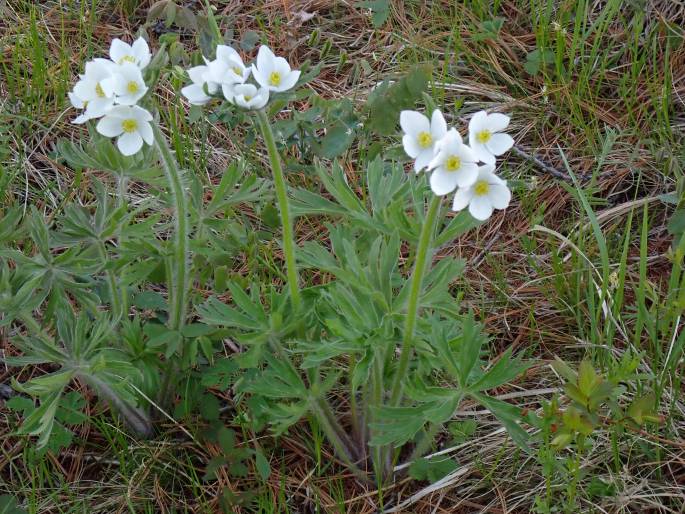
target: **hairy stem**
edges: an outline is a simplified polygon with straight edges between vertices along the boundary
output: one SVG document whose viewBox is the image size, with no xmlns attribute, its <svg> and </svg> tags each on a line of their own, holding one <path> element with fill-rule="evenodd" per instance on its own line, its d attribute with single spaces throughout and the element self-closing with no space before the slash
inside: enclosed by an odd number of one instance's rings
<svg viewBox="0 0 685 514">
<path fill-rule="evenodd" d="M 283 247 L 286 263 L 286 269 L 289 289 L 294 311 L 298 311 L 301 303 L 301 297 L 298 282 L 298 274 L 296 266 L 294 237 L 292 220 L 290 216 L 286 185 L 280 158 L 277 149 L 272 129 L 265 112 L 260 109 L 257 113 L 258 124 L 264 140 L 272 169 L 274 182 L 283 230 Z"/>
<path fill-rule="evenodd" d="M 172 270 L 170 274 L 169 295 L 169 302 L 170 308 L 168 325 L 171 330 L 180 331 L 185 322 L 187 305 L 188 289 L 189 243 L 189 229 L 186 193 L 183 186 L 181 172 L 164 135 L 158 126 L 153 124 L 155 146 L 168 182 L 169 191 L 173 200 L 175 229 L 174 240 Z M 169 365 L 166 369 L 162 387 L 160 391 L 162 404 L 165 404 L 168 397 L 171 377 L 174 372 L 175 366 Z"/>
<path fill-rule="evenodd" d="M 312 412 L 317 420 L 321 428 L 339 456 L 350 470 L 359 478 L 363 480 L 367 479 L 366 475 L 360 470 L 354 461 L 349 449 L 334 426 L 332 425 L 330 417 L 328 416 L 323 407 L 324 404 L 318 399 L 312 398 L 310 402 Z"/>
<path fill-rule="evenodd" d="M 431 246 L 441 202 L 441 197 L 433 196 L 428 208 L 420 234 L 414 269 L 412 274 L 411 283 L 404 328 L 403 338 L 399 362 L 394 378 L 391 392 L 390 405 L 395 406 L 400 404 L 403 383 L 409 363 L 409 359 L 412 349 L 421 292 L 428 259 L 431 254 Z"/>
<path fill-rule="evenodd" d="M 105 271 L 110 294 L 111 308 L 111 313 L 113 317 L 112 323 L 116 324 L 124 315 L 123 307 L 121 301 L 123 295 L 119 290 L 114 272 L 110 268 Z M 100 258 L 105 265 L 109 262 L 104 245 L 101 242 L 96 244 Z"/>
</svg>

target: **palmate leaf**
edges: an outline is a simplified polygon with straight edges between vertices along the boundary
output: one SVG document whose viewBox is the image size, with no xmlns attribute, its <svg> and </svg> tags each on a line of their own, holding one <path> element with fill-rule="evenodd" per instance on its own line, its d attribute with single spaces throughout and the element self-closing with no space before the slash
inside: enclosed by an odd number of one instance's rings
<svg viewBox="0 0 685 514">
<path fill-rule="evenodd" d="M 528 448 L 527 442 L 529 438 L 529 434 L 518 424 L 521 419 L 521 412 L 519 408 L 506 402 L 493 398 L 481 393 L 470 393 L 471 397 L 490 411 L 502 424 L 506 428 L 507 432 L 514 442 L 520 447 L 524 449 Z"/>
<path fill-rule="evenodd" d="M 112 173 L 117 176 L 126 176 L 135 178 L 139 180 L 154 184 L 161 183 L 162 178 L 162 171 L 151 163 L 150 150 L 144 149 L 133 156 L 128 157 L 121 154 L 111 140 L 93 133 L 86 146 L 62 139 L 57 142 L 57 153 L 62 158 L 72 167 L 78 169 L 94 169 Z"/>
</svg>

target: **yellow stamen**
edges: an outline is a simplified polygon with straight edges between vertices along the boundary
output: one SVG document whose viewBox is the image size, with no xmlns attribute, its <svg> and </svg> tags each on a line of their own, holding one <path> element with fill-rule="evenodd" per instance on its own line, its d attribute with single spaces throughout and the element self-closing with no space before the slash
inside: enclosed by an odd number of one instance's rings
<svg viewBox="0 0 685 514">
<path fill-rule="evenodd" d="M 231 68 L 233 69 L 232 70 L 236 75 L 241 76 L 242 76 L 242 71 L 239 67 L 235 66 Z"/>
<path fill-rule="evenodd" d="M 133 81 L 129 81 L 126 87 L 128 93 L 131 94 L 135 94 L 139 92 L 140 88 L 137 82 Z"/>
<path fill-rule="evenodd" d="M 245 102 L 249 102 L 252 98 L 252 96 L 246 95 L 244 95 L 244 98 Z"/>
<path fill-rule="evenodd" d="M 474 191 L 477 196 L 481 196 L 485 195 L 489 192 L 490 188 L 490 184 L 486 181 L 484 180 L 480 180 L 475 183 L 474 187 Z"/>
<path fill-rule="evenodd" d="M 269 83 L 270 85 L 278 87 L 281 83 L 282 78 L 280 73 L 278 72 L 272 72 L 269 77 Z"/>
<path fill-rule="evenodd" d="M 488 142 L 491 138 L 493 134 L 488 130 L 486 129 L 481 131 L 476 134 L 476 139 L 479 143 L 483 144 Z"/>
<path fill-rule="evenodd" d="M 122 122 L 122 127 L 123 131 L 127 133 L 131 133 L 136 131 L 138 127 L 138 122 L 134 119 L 124 119 Z"/>
<path fill-rule="evenodd" d="M 446 159 L 445 165 L 445 169 L 450 172 L 454 172 L 458 171 L 461 167 L 461 160 L 458 156 L 452 155 Z"/>
<path fill-rule="evenodd" d="M 431 146 L 433 142 L 433 140 L 432 135 L 428 132 L 423 131 L 425 132 L 420 132 L 417 137 L 417 141 L 420 147 L 423 148 L 427 148 Z"/>
<path fill-rule="evenodd" d="M 136 61 L 135 58 L 133 56 L 127 55 L 118 60 L 118 64 L 122 64 L 126 62 L 134 63 L 135 65 Z"/>
<path fill-rule="evenodd" d="M 104 91 L 100 84 L 101 83 L 97 83 L 95 87 L 95 91 L 97 96 L 101 98 L 103 98 L 106 96 Z"/>
</svg>

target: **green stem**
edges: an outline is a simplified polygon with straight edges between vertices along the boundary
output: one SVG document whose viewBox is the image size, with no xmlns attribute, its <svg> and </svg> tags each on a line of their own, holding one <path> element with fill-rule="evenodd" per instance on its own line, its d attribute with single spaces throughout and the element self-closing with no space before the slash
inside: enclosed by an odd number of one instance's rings
<svg viewBox="0 0 685 514">
<path fill-rule="evenodd" d="M 433 196 L 427 211 L 420 235 L 412 278 L 404 327 L 404 331 L 400 357 L 391 392 L 390 405 L 397 406 L 401 402 L 402 387 L 409 363 L 409 359 L 412 349 L 421 292 L 428 258 L 431 253 L 431 245 L 441 202 L 441 197 Z"/>
<path fill-rule="evenodd" d="M 169 328 L 173 330 L 180 330 L 185 322 L 188 291 L 188 244 L 189 235 L 186 196 L 183 186 L 181 173 L 169 147 L 164 135 L 158 126 L 153 125 L 155 141 L 155 147 L 159 155 L 161 163 L 168 181 L 169 191 L 172 198 L 174 210 L 175 236 L 170 289 L 169 293 L 170 307 Z"/>
<path fill-rule="evenodd" d="M 283 229 L 283 246 L 286 263 L 286 269 L 290 293 L 294 311 L 299 311 L 301 301 L 295 255 L 295 247 L 292 220 L 290 215 L 286 184 L 279 154 L 276 145 L 272 129 L 266 114 L 263 110 L 258 110 L 257 115 L 258 124 L 265 142 L 272 170 L 277 199 L 279 207 Z"/>
<path fill-rule="evenodd" d="M 366 481 L 367 477 L 358 467 L 354 461 L 346 445 L 341 438 L 339 433 L 331 423 L 331 420 L 325 411 L 321 402 L 317 398 L 312 398 L 310 402 L 312 412 L 319 423 L 321 428 L 326 435 L 328 439 L 332 444 L 336 452 L 350 470 L 359 478 Z"/>
<path fill-rule="evenodd" d="M 110 292 L 111 308 L 111 312 L 113 316 L 112 323 L 117 323 L 124 316 L 123 308 L 121 302 L 121 294 L 117 286 L 116 277 L 114 273 L 110 268 L 105 271 Z M 106 254 L 105 248 L 103 243 L 98 242 L 97 245 L 99 255 L 103 263 L 106 265 L 109 261 Z"/>
<path fill-rule="evenodd" d="M 189 227 L 186 195 L 184 189 L 180 170 L 163 133 L 157 125 L 153 123 L 155 146 L 168 182 L 169 192 L 172 198 L 174 209 L 174 219 L 175 227 L 172 269 L 170 274 L 169 295 L 169 302 L 170 308 L 168 325 L 171 330 L 180 331 L 185 323 L 186 316 L 188 289 L 189 241 Z M 175 371 L 176 366 L 169 363 L 164 373 L 163 382 L 160 391 L 160 402 L 164 405 L 168 404 L 171 378 Z"/>
</svg>

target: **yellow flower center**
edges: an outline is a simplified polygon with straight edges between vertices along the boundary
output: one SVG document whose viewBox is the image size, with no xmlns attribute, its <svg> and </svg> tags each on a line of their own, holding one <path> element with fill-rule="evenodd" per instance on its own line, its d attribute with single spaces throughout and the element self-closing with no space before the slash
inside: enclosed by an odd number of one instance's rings
<svg viewBox="0 0 685 514">
<path fill-rule="evenodd" d="M 420 132 L 417 137 L 417 141 L 420 147 L 423 148 L 427 148 L 431 146 L 433 142 L 433 139 L 430 133 L 423 131 L 425 132 Z"/>
<path fill-rule="evenodd" d="M 489 192 L 490 188 L 490 184 L 486 181 L 484 180 L 480 180 L 475 183 L 474 187 L 474 191 L 477 196 L 481 196 L 485 195 Z"/>
<path fill-rule="evenodd" d="M 282 78 L 280 73 L 278 72 L 272 72 L 269 77 L 269 84 L 276 87 L 280 85 L 281 83 Z"/>
<path fill-rule="evenodd" d="M 252 96 L 248 95 L 244 95 L 244 99 L 247 103 L 248 102 L 252 99 Z"/>
<path fill-rule="evenodd" d="M 126 62 L 134 63 L 135 65 L 136 61 L 134 57 L 130 55 L 127 55 L 118 60 L 118 64 L 122 64 Z"/>
<path fill-rule="evenodd" d="M 124 119 L 122 122 L 122 127 L 123 131 L 127 133 L 131 133 L 136 131 L 138 127 L 138 122 L 134 119 Z"/>
<path fill-rule="evenodd" d="M 486 129 L 481 131 L 476 134 L 476 139 L 479 143 L 483 144 L 488 142 L 491 138 L 493 134 L 488 130 Z"/>
<path fill-rule="evenodd" d="M 135 94 L 139 92 L 140 88 L 137 82 L 133 81 L 129 81 L 126 87 L 127 92 L 130 94 Z"/>
<path fill-rule="evenodd" d="M 97 83 L 95 87 L 95 90 L 96 94 L 99 98 L 103 98 L 106 96 L 104 91 L 100 84 L 101 83 Z"/>
<path fill-rule="evenodd" d="M 446 159 L 445 165 L 445 169 L 450 172 L 454 172 L 458 171 L 461 167 L 461 160 L 458 156 L 452 155 Z"/>
<path fill-rule="evenodd" d="M 232 70 L 236 75 L 241 76 L 242 76 L 242 71 L 239 67 L 235 66 L 231 68 L 233 69 Z M 280 82 L 280 79 L 279 80 Z"/>
</svg>

